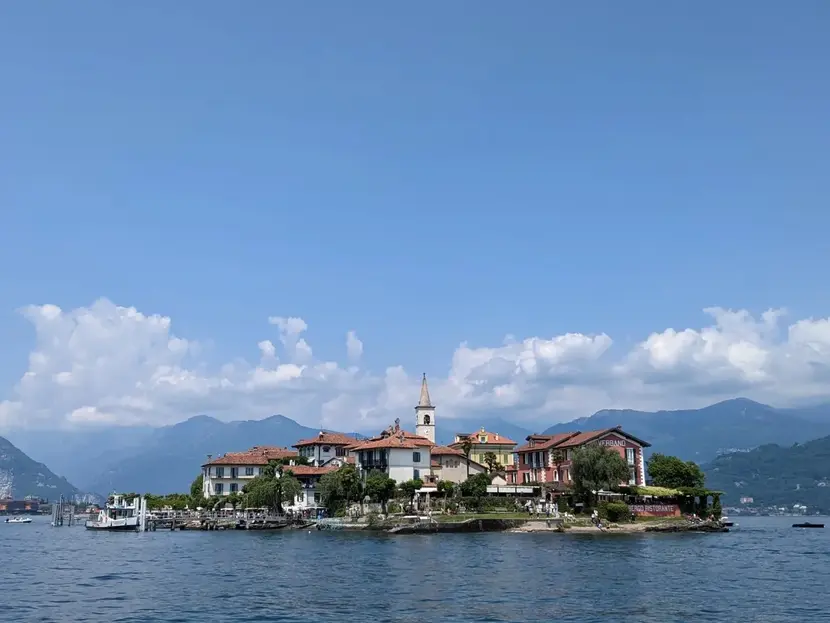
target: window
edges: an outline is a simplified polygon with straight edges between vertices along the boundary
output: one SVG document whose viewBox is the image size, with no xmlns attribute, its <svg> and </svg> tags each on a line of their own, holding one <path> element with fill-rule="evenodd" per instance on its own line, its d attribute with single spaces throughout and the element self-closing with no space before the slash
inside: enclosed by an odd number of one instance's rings
<svg viewBox="0 0 830 623">
<path fill-rule="evenodd" d="M 329 453 L 331 449 L 330 446 L 323 446 L 322 450 L 324 454 L 325 453 Z"/>
<path fill-rule="evenodd" d="M 230 477 L 233 478 L 237 478 L 238 476 L 238 469 L 237 467 L 234 467 L 230 468 Z"/>
<path fill-rule="evenodd" d="M 223 492 L 223 484 L 221 483 L 215 483 L 214 486 L 214 493 L 220 496 Z"/>
<path fill-rule="evenodd" d="M 567 480 L 567 481 L 571 481 L 571 473 L 569 468 L 566 472 Z"/>
<path fill-rule="evenodd" d="M 413 472 L 413 479 L 419 479 L 420 477 L 420 470 L 416 469 L 414 469 Z"/>
<path fill-rule="evenodd" d="M 626 458 L 629 465 L 634 465 L 635 461 L 635 449 L 633 448 L 626 448 Z"/>
<path fill-rule="evenodd" d="M 629 484 L 634 485 L 636 485 L 637 480 L 636 477 L 636 468 L 632 466 L 631 468 L 630 466 L 630 471 Z"/>
<path fill-rule="evenodd" d="M 431 419 L 429 415 L 425 415 L 424 418 L 424 424 L 426 425 L 430 425 Z"/>
<path fill-rule="evenodd" d="M 553 480 L 554 482 L 558 482 L 559 480 L 559 474 L 557 470 L 554 470 L 553 475 Z"/>
<path fill-rule="evenodd" d="M 254 474 L 254 468 L 252 467 L 246 467 L 245 470 L 245 475 L 248 476 L 253 476 Z"/>
<path fill-rule="evenodd" d="M 487 439 L 486 436 L 482 435 L 480 436 L 479 437 L 479 442 L 483 444 L 486 443 Z"/>
<path fill-rule="evenodd" d="M 236 483 L 231 483 L 230 486 L 230 493 L 234 493 L 238 492 L 238 484 Z"/>
<path fill-rule="evenodd" d="M 336 450 L 336 456 L 341 457 L 346 456 L 347 452 L 345 447 L 337 447 Z"/>
<path fill-rule="evenodd" d="M 309 504 L 313 504 L 315 501 L 315 492 L 312 491 L 307 494 L 307 496 Z"/>
<path fill-rule="evenodd" d="M 524 472 L 522 476 L 522 480 L 525 484 L 529 482 L 530 482 L 530 474 L 526 472 Z"/>
<path fill-rule="evenodd" d="M 224 467 L 217 467 L 216 470 L 216 477 L 219 478 L 224 478 Z"/>
<path fill-rule="evenodd" d="M 421 453 L 419 452 L 413 452 L 413 462 L 416 463 L 420 463 L 421 461 Z"/>
</svg>

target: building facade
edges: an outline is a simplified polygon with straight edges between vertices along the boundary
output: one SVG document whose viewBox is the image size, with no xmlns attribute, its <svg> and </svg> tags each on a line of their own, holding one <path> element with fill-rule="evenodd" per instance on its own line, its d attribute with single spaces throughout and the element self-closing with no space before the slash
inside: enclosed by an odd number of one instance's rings
<svg viewBox="0 0 830 623">
<path fill-rule="evenodd" d="M 461 451 L 452 447 L 440 446 L 434 446 L 431 450 L 431 470 L 433 477 L 437 480 L 443 480 L 455 483 L 463 483 L 468 477 L 487 472 L 487 468 L 483 465 L 466 457 Z"/>
<path fill-rule="evenodd" d="M 456 433 L 453 444 L 449 447 L 461 450 L 465 440 L 469 440 L 471 444 L 470 458 L 480 464 L 485 464 L 485 457 L 487 453 L 493 453 L 501 466 L 505 468 L 514 464 L 514 450 L 516 446 L 516 442 L 504 436 L 486 431 L 483 427 L 478 431 L 474 433 Z"/>
<path fill-rule="evenodd" d="M 260 474 L 262 469 L 266 466 L 270 460 L 279 460 L 298 456 L 297 452 L 284 448 L 264 446 L 256 446 L 244 452 L 232 452 L 210 460 L 202 466 L 203 486 L 203 495 L 207 498 L 217 495 L 229 495 L 233 493 L 241 493 L 245 484 Z"/>
<path fill-rule="evenodd" d="M 427 481 L 432 479 L 431 468 L 431 450 L 435 443 L 425 437 L 404 431 L 401 427 L 398 419 L 395 424 L 373 438 L 358 443 L 350 447 L 350 452 L 354 456 L 356 468 L 364 479 L 371 471 L 381 471 L 399 483 L 415 479 Z"/>
<path fill-rule="evenodd" d="M 355 438 L 344 434 L 321 431 L 316 437 L 300 440 L 292 447 L 297 448 L 299 456 L 307 458 L 312 466 L 319 467 L 329 464 L 335 458 L 346 459 L 349 455 L 349 448 L 359 441 Z"/>
<path fill-rule="evenodd" d="M 651 445 L 627 433 L 618 427 L 596 431 L 560 433 L 555 435 L 529 435 L 526 444 L 516 449 L 517 461 L 515 469 L 507 470 L 507 478 L 514 481 L 509 484 L 547 483 L 569 486 L 573 483 L 571 468 L 574 450 L 589 444 L 596 444 L 610 448 L 619 453 L 629 466 L 629 480 L 623 484 L 641 486 L 645 485 L 645 466 L 643 450 Z"/>
</svg>

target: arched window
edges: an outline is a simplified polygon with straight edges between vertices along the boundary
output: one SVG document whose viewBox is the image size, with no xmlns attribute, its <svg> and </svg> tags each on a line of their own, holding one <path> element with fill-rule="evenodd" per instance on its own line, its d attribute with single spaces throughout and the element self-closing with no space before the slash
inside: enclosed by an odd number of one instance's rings
<svg viewBox="0 0 830 623">
<path fill-rule="evenodd" d="M 424 418 L 424 423 L 425 425 L 429 425 L 430 423 L 430 417 L 429 415 L 425 415 Z"/>
</svg>

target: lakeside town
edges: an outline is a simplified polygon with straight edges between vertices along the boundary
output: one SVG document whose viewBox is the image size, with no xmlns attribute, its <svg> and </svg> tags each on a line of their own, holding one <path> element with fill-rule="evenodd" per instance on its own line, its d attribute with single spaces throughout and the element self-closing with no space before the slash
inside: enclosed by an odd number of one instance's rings
<svg viewBox="0 0 830 623">
<path fill-rule="evenodd" d="M 588 527 L 608 529 L 687 520 L 689 526 L 723 528 L 720 492 L 706 490 L 700 467 L 675 457 L 653 454 L 647 464 L 643 453 L 651 444 L 618 427 L 599 430 L 529 435 L 522 443 L 485 429 L 454 433 L 454 441 L 445 447 L 436 443 L 438 420 L 425 374 L 415 406 L 415 432 L 404 431 L 398 419 L 379 434 L 368 438 L 323 431 L 310 438 L 298 439 L 291 448 L 262 445 L 208 457 L 188 493 L 163 496 L 128 494 L 112 495 L 106 509 L 88 508 L 78 515 L 87 519 L 87 527 L 109 529 L 156 527 L 213 529 L 298 526 L 323 528 L 382 526 L 402 529 L 401 523 L 434 525 L 477 521 L 478 529 L 522 528 L 557 529 Z M 54 510 L 54 525 L 63 525 L 63 511 Z M 482 521 L 503 522 L 482 528 Z"/>
</svg>

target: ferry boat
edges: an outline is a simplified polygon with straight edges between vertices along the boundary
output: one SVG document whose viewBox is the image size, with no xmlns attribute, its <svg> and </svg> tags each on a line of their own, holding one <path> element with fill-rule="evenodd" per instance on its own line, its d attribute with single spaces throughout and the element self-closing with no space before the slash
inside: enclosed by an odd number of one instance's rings
<svg viewBox="0 0 830 623">
<path fill-rule="evenodd" d="M 141 521 L 142 503 L 146 504 L 142 498 L 134 498 L 129 504 L 122 495 L 113 495 L 113 500 L 102 509 L 95 520 L 89 520 L 85 522 L 85 527 L 90 530 L 135 531 L 142 530 L 143 526 Z"/>
<path fill-rule="evenodd" d="M 32 518 L 16 517 L 12 518 L 6 518 L 4 523 L 13 524 L 25 524 L 32 523 Z"/>
</svg>

